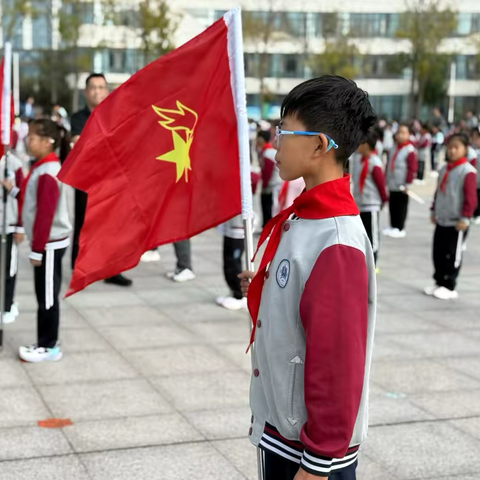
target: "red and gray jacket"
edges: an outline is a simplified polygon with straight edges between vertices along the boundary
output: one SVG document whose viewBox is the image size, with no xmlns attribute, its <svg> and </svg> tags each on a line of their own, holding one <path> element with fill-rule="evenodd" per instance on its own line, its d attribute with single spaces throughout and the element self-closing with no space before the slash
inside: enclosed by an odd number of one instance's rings
<svg viewBox="0 0 480 480">
<path fill-rule="evenodd" d="M 424 162 L 430 161 L 432 144 L 432 138 L 431 134 L 427 132 L 427 133 L 421 136 L 417 144 L 418 154 L 418 160 Z"/>
<path fill-rule="evenodd" d="M 262 193 L 271 193 L 280 188 L 283 183 L 280 177 L 278 169 L 276 167 L 275 160 L 276 150 L 270 143 L 266 143 L 260 153 L 260 157 L 262 184 Z"/>
<path fill-rule="evenodd" d="M 383 163 L 377 155 L 371 155 L 368 159 L 359 154 L 355 154 L 352 158 L 353 178 L 353 195 L 358 208 L 362 212 L 373 212 L 380 211 L 384 203 L 388 202 L 388 197 L 385 184 L 385 177 L 382 169 Z"/>
<path fill-rule="evenodd" d="M 42 260 L 44 250 L 54 250 L 68 247 L 70 242 L 69 238 L 72 228 L 69 219 L 67 202 L 66 187 L 56 178 L 61 167 L 60 162 L 53 152 L 45 158 L 34 163 L 25 183 L 22 218 L 26 233 L 31 245 L 30 259 Z"/>
<path fill-rule="evenodd" d="M 469 224 L 477 205 L 476 179 L 477 173 L 475 169 L 466 159 L 461 160 L 458 165 L 448 171 L 446 164 L 439 172 L 439 184 L 435 193 L 434 202 L 432 206 L 435 216 L 437 224 L 444 227 L 454 227 L 459 220 Z"/>
<path fill-rule="evenodd" d="M 24 180 L 24 176 L 22 168 L 22 163 L 20 159 L 11 153 L 8 155 L 7 170 L 7 178 L 12 184 L 12 188 L 9 193 L 7 200 L 6 214 L 7 216 L 7 234 L 16 233 L 24 233 L 24 229 L 21 223 L 21 216 L 19 213 L 20 188 L 23 184 Z M 0 179 L 3 183 L 4 178 L 5 164 L 5 156 L 2 156 L 0 163 Z M 0 188 L 0 218 L 2 218 L 3 200 L 3 188 Z M 0 221 L 0 233 L 3 228 Z"/>
<path fill-rule="evenodd" d="M 389 190 L 394 192 L 401 191 L 403 186 L 405 187 L 413 182 L 418 168 L 417 155 L 415 147 L 410 141 L 404 144 L 396 146 L 391 155 L 386 170 L 387 186 Z"/>
<path fill-rule="evenodd" d="M 325 477 L 354 463 L 357 459 L 359 446 L 366 439 L 368 426 L 368 389 L 375 323 L 376 295 L 375 265 L 371 246 L 356 208 L 357 215 L 307 219 L 294 215 L 283 224 L 277 249 L 265 273 L 257 315 L 250 304 L 252 291 L 248 293 L 251 316 L 256 318 L 252 356 L 253 372 L 250 399 L 252 414 L 250 437 L 253 444 L 297 463 L 310 474 Z M 329 192 L 320 202 L 326 207 L 318 211 L 332 211 L 349 202 L 354 206 L 347 178 L 345 183 L 333 182 Z M 333 192 L 342 194 L 334 198 L 329 195 Z M 294 206 L 303 197 L 305 192 L 295 201 Z"/>
</svg>

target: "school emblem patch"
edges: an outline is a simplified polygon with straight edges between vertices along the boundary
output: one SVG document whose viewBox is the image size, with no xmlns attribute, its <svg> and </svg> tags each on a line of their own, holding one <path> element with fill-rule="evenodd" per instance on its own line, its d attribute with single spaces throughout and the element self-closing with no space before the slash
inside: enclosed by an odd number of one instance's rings
<svg viewBox="0 0 480 480">
<path fill-rule="evenodd" d="M 280 263 L 277 270 L 276 277 L 278 285 L 282 288 L 282 289 L 286 287 L 287 284 L 289 279 L 290 269 L 290 264 L 289 260 L 285 259 L 280 262 Z"/>
</svg>

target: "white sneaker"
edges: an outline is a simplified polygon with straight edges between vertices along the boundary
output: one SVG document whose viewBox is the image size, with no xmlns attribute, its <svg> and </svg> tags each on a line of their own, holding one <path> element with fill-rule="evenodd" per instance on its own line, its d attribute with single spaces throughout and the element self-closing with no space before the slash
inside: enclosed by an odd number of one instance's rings
<svg viewBox="0 0 480 480">
<path fill-rule="evenodd" d="M 19 310 L 18 305 L 17 303 L 13 303 L 11 309 L 10 308 L 10 313 L 11 313 L 16 317 L 20 316 L 19 315 Z"/>
<path fill-rule="evenodd" d="M 16 315 L 13 314 L 11 310 L 10 312 L 4 312 L 2 318 L 2 323 L 5 324 L 9 324 L 15 322 L 16 318 Z"/>
<path fill-rule="evenodd" d="M 183 269 L 182 271 L 178 272 L 176 272 L 172 275 L 167 274 L 167 278 L 171 278 L 174 281 L 179 283 L 183 283 L 189 281 L 190 281 L 196 278 L 195 274 L 189 269 Z"/>
<path fill-rule="evenodd" d="M 435 170 L 430 173 L 431 177 L 436 178 L 439 176 L 439 172 Z"/>
<path fill-rule="evenodd" d="M 219 297 L 216 299 L 216 303 L 221 306 L 229 310 L 233 311 L 237 311 L 243 309 L 247 309 L 247 298 L 237 299 L 233 297 Z"/>
<path fill-rule="evenodd" d="M 439 288 L 439 286 L 435 284 L 436 285 L 429 286 L 425 288 L 424 288 L 423 292 L 424 294 L 429 296 L 433 296 L 434 292 Z"/>
<path fill-rule="evenodd" d="M 397 231 L 395 230 L 399 231 L 397 230 L 399 229 L 387 228 L 383 230 L 382 233 L 385 236 L 391 236 L 392 232 Z"/>
<path fill-rule="evenodd" d="M 48 348 L 38 347 L 37 345 L 25 346 L 21 346 L 19 349 L 19 355 L 21 359 L 27 362 L 34 363 L 38 363 L 46 361 L 58 361 L 62 358 L 63 354 L 59 344 L 52 348 Z"/>
<path fill-rule="evenodd" d="M 478 218 L 475 218 L 473 223 L 475 224 L 473 225 L 480 225 L 480 217 L 476 217 Z"/>
<path fill-rule="evenodd" d="M 153 251 L 148 251 L 143 254 L 141 258 L 141 261 L 146 263 L 153 262 L 157 262 L 161 260 L 161 256 L 157 250 L 151 250 Z"/>
<path fill-rule="evenodd" d="M 438 299 L 445 300 L 450 300 L 457 299 L 459 295 L 457 291 L 452 291 L 444 287 L 439 287 L 433 292 L 433 296 Z"/>
<path fill-rule="evenodd" d="M 420 179 L 415 179 L 413 183 L 416 185 L 425 185 L 425 181 Z"/>
<path fill-rule="evenodd" d="M 395 229 L 391 232 L 390 236 L 391 238 L 395 238 L 399 239 L 401 238 L 405 238 L 406 234 L 406 231 L 404 230 L 401 231 L 397 229 Z"/>
</svg>

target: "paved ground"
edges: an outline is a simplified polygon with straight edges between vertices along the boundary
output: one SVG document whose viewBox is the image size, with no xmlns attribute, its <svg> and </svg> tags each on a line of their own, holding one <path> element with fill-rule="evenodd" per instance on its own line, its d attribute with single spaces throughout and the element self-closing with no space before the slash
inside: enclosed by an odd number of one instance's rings
<svg viewBox="0 0 480 480">
<path fill-rule="evenodd" d="M 27 365 L 16 360 L 17 345 L 34 341 L 35 305 L 30 269 L 23 254 L 17 296 L 21 310 L 20 320 L 6 329 L 6 345 L 0 361 L 0 479 L 101 480 L 151 479 L 235 480 L 256 478 L 256 454 L 247 439 L 250 415 L 248 405 L 249 359 L 244 353 L 248 340 L 249 322 L 246 314 L 227 312 L 214 305 L 214 297 L 225 292 L 221 268 L 221 246 L 216 231 L 194 238 L 193 247 L 197 281 L 177 286 L 162 276 L 173 264 L 173 248 L 162 247 L 162 264 L 142 264 L 131 273 L 136 285 L 130 291 L 98 284 L 64 302 L 62 316 L 62 338 L 65 356 L 59 364 Z M 358 478 L 362 480 L 439 479 L 480 480 L 480 228 L 472 232 L 459 287 L 461 299 L 447 304 L 421 295 L 420 289 L 431 280 L 430 248 L 432 233 L 426 206 L 413 205 L 406 240 L 384 240 L 380 263 L 378 324 L 372 379 L 370 437 L 363 449 Z M 70 419 L 74 425 L 59 429 L 39 429 L 37 422 L 51 417 Z"/>
</svg>

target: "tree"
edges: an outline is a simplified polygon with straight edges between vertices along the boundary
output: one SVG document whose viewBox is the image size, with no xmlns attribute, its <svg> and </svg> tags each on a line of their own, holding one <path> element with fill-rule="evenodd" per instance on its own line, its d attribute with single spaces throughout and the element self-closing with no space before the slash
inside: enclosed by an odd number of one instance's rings
<svg viewBox="0 0 480 480">
<path fill-rule="evenodd" d="M 396 37 L 409 40 L 412 49 L 405 57 L 406 63 L 412 72 L 410 95 L 410 115 L 419 117 L 426 93 L 428 85 L 434 83 L 437 87 L 443 67 L 443 61 L 440 60 L 439 53 L 442 42 L 454 32 L 457 24 L 456 14 L 449 7 L 445 7 L 442 0 L 406 0 L 406 11 L 401 15 L 400 26 Z M 443 85 L 445 85 L 448 78 L 445 74 Z M 437 88 L 437 93 L 441 93 L 442 88 Z"/>
<path fill-rule="evenodd" d="M 245 41 L 249 44 L 256 47 L 256 52 L 258 60 L 257 71 L 257 75 L 259 82 L 259 101 L 260 115 L 263 117 L 265 100 L 269 93 L 265 85 L 265 79 L 268 73 L 269 60 L 268 49 L 271 44 L 274 24 L 274 9 L 273 0 L 270 0 L 268 11 L 260 12 L 254 12 L 244 11 L 242 15 L 243 36 Z"/>
<path fill-rule="evenodd" d="M 167 0 L 142 0 L 139 5 L 139 29 L 142 42 L 143 57 L 143 63 L 145 65 L 175 48 L 173 41 L 173 37 L 178 26 L 178 19 L 174 17 L 166 1 Z"/>
<path fill-rule="evenodd" d="M 349 40 L 346 36 L 343 35 L 336 38 L 329 39 L 325 39 L 324 49 L 322 53 L 312 56 L 309 63 L 313 73 L 316 75 L 338 75 L 347 78 L 354 78 L 358 73 L 358 69 L 356 66 L 356 61 L 359 57 L 360 53 L 356 45 Z"/>
</svg>

